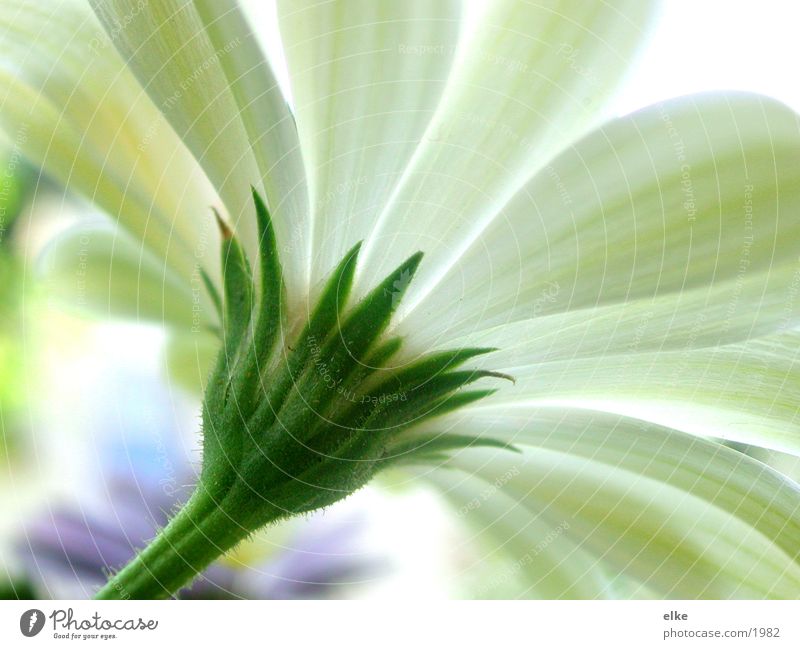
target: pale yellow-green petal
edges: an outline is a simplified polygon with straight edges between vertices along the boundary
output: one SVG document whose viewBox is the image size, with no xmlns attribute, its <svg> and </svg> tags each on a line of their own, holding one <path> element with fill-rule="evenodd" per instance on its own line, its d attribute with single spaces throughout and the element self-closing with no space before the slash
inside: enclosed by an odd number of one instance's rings
<svg viewBox="0 0 800 649">
<path fill-rule="evenodd" d="M 197 158 L 222 197 L 229 217 L 252 254 L 258 246 L 250 186 L 263 189 L 275 217 L 275 228 L 285 247 L 295 238 L 294 249 L 285 249 L 282 259 L 290 295 L 294 297 L 307 282 L 308 257 L 305 253 L 306 190 L 294 123 L 284 99 L 254 35 L 234 1 L 172 0 L 145 3 L 136 9 L 121 0 L 92 0 L 92 5 L 110 37 L 153 100 Z"/>
<path fill-rule="evenodd" d="M 686 97 L 650 107 L 605 125 L 557 158 L 528 183 L 503 209 L 501 216 L 408 319 L 408 328 L 425 334 L 434 330 L 444 339 L 527 319 L 545 338 L 558 336 L 559 328 L 576 326 L 590 341 L 595 337 L 618 348 L 627 333 L 631 344 L 655 344 L 696 346 L 746 338 L 796 324 L 800 305 L 800 165 L 800 127 L 796 113 L 771 99 L 741 93 Z M 572 340 L 559 354 L 580 353 Z M 541 318 L 573 311 L 565 317 Z M 606 306 L 620 304 L 618 313 Z M 621 335 L 611 340 L 618 325 Z"/>
<path fill-rule="evenodd" d="M 185 332 L 170 331 L 166 343 L 166 368 L 170 379 L 190 393 L 198 395 L 203 393 L 206 385 L 206 381 L 213 367 L 214 362 L 220 350 L 219 338 L 217 334 L 204 330 L 192 330 L 188 336 Z"/>
<path fill-rule="evenodd" d="M 622 414 L 644 421 L 665 425 L 696 435 L 731 440 L 800 455 L 800 372 L 800 332 L 788 332 L 726 346 L 658 352 L 620 353 L 516 366 L 492 363 L 490 354 L 484 363 L 515 376 L 516 383 L 505 387 L 481 403 L 486 407 L 549 406 L 556 405 Z"/>
<path fill-rule="evenodd" d="M 429 338 L 435 345 L 447 347 L 494 347 L 501 350 L 487 361 L 490 365 L 512 367 L 557 360 L 566 360 L 650 351 L 683 351 L 728 344 L 780 332 L 794 325 L 800 308 L 800 302 L 795 302 L 794 294 L 800 289 L 800 269 L 785 265 L 779 269 L 772 269 L 768 279 L 762 272 L 739 282 L 724 282 L 717 286 L 689 289 L 652 298 L 638 298 L 615 304 L 571 310 L 498 325 L 456 337 L 440 332 Z M 534 310 L 558 300 L 556 284 L 551 284 L 533 303 Z M 420 338 L 430 330 L 423 329 Z"/>
<path fill-rule="evenodd" d="M 500 479 L 501 491 L 532 511 L 531 516 L 543 514 L 551 521 L 561 522 L 565 535 L 599 559 L 610 576 L 629 577 L 642 584 L 643 593 L 630 593 L 635 597 L 651 592 L 667 598 L 794 598 L 800 591 L 800 568 L 798 564 L 800 495 L 797 485 L 758 462 L 731 449 L 659 427 L 640 427 L 634 420 L 569 410 L 519 410 L 461 422 L 469 430 L 485 429 L 493 435 L 514 440 L 523 454 L 485 449 L 463 452 L 449 463 L 494 485 Z"/>
<path fill-rule="evenodd" d="M 102 317 L 117 318 L 162 324 L 188 335 L 193 326 L 199 329 L 215 321 L 217 315 L 206 311 L 213 308 L 206 296 L 200 275 L 190 284 L 180 281 L 161 260 L 128 235 L 101 222 L 91 221 L 73 228 L 52 239 L 37 261 L 37 278 L 55 301 L 67 309 Z"/>
<path fill-rule="evenodd" d="M 452 505 L 457 519 L 465 524 L 465 538 L 453 546 L 453 553 L 467 555 L 469 559 L 461 562 L 461 570 L 455 575 L 457 595 L 477 599 L 541 598 L 548 599 L 596 599 L 614 596 L 610 581 L 603 572 L 603 567 L 595 557 L 578 547 L 566 534 L 568 527 L 535 509 L 519 503 L 502 491 L 503 485 L 517 476 L 516 470 L 512 469 L 507 473 L 488 483 L 478 478 L 455 471 L 438 470 L 424 474 L 425 479 L 434 484 Z"/>
<path fill-rule="evenodd" d="M 332 3 L 313 0 L 281 0 L 278 4 L 281 33 L 290 74 L 292 93 L 308 177 L 313 217 L 313 281 L 316 285 L 358 240 L 364 239 L 409 163 L 438 104 L 447 79 L 459 32 L 460 4 L 457 0 L 405 0 L 401 2 L 375 2 L 371 0 L 340 0 Z"/>
<path fill-rule="evenodd" d="M 0 12 L 0 124 L 10 145 L 58 180 L 95 202 L 111 217 L 142 241 L 187 283 L 197 264 L 196 252 L 203 246 L 205 228 L 214 224 L 208 217 L 208 207 L 217 199 L 204 174 L 120 59 L 90 9 L 82 2 L 68 0 L 54 5 L 26 0 L 3 0 Z M 212 271 L 217 263 L 215 259 L 209 261 Z"/>
<path fill-rule="evenodd" d="M 494 0 L 478 6 L 486 7 L 461 43 L 456 67 L 435 117 L 391 202 L 383 210 L 365 246 L 364 263 L 370 270 L 365 285 L 373 272 L 382 277 L 404 258 L 419 249 L 427 254 L 403 307 L 410 307 L 460 256 L 498 214 L 504 203 L 533 173 L 604 117 L 604 105 L 628 70 L 648 34 L 656 3 L 645 0 L 617 0 L 602 2 Z"/>
</svg>

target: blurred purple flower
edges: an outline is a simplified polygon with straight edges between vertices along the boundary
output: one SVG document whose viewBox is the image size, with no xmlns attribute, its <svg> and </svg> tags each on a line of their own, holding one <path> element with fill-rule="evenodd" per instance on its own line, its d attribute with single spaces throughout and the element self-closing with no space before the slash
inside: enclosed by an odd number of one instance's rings
<svg viewBox="0 0 800 649">
<path fill-rule="evenodd" d="M 127 490 L 115 489 L 117 508 L 102 515 L 64 506 L 35 518 L 25 529 L 24 536 L 17 545 L 17 552 L 23 571 L 41 598 L 77 599 L 89 597 L 105 582 L 108 569 L 124 566 L 137 549 L 153 536 L 157 526 L 165 524 L 166 514 L 154 521 L 138 499 L 129 497 L 138 491 L 131 484 Z M 269 599 L 322 598 L 334 595 L 341 586 L 372 578 L 380 571 L 379 561 L 367 559 L 353 548 L 361 527 L 360 521 L 329 525 L 325 521 L 311 520 L 289 548 L 282 549 L 268 562 L 241 570 L 218 564 L 212 566 L 189 588 L 180 592 L 180 598 L 201 599 L 230 598 Z"/>
<path fill-rule="evenodd" d="M 189 489 L 183 486 L 195 481 L 185 450 L 177 448 L 178 434 L 169 435 L 175 424 L 165 416 L 151 413 L 170 413 L 175 404 L 158 404 L 166 398 L 158 385 L 136 376 L 126 376 L 118 371 L 95 401 L 99 404 L 113 404 L 113 412 L 98 412 L 95 421 L 100 431 L 94 438 L 101 440 L 99 476 L 92 483 L 105 497 L 98 503 L 60 504 L 49 507 L 25 525 L 14 549 L 22 573 L 41 598 L 77 599 L 90 597 L 105 581 L 109 571 L 122 567 L 167 521 L 168 513 L 188 497 Z M 375 578 L 385 564 L 378 556 L 359 552 L 359 540 L 365 529 L 365 522 L 356 517 L 338 521 L 313 515 L 288 545 L 271 554 L 269 561 L 239 569 L 219 563 L 211 566 L 192 586 L 180 592 L 179 598 L 232 598 L 267 599 L 322 598 L 340 595 L 344 586 Z M 168 433 L 154 438 L 153 428 Z"/>
</svg>

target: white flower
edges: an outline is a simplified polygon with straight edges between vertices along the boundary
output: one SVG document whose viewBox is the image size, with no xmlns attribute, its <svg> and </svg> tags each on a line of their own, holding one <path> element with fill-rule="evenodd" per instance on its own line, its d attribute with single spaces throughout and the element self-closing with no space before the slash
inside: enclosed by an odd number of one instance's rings
<svg viewBox="0 0 800 649">
<path fill-rule="evenodd" d="M 93 199 L 134 237 L 110 230 L 74 233 L 52 253 L 55 270 L 71 267 L 80 237 L 90 236 L 92 263 L 112 273 L 99 302 L 133 296 L 139 315 L 162 319 L 188 337 L 191 327 L 218 324 L 199 279 L 198 264 L 216 279 L 217 238 L 207 206 L 222 208 L 252 255 L 258 245 L 249 185 L 264 193 L 270 206 L 284 270 L 290 321 L 303 323 L 330 272 L 356 242 L 364 239 L 355 288 L 362 295 L 417 249 L 426 254 L 392 324 L 404 339 L 407 357 L 443 348 L 497 347 L 478 363 L 517 378 L 485 399 L 423 424 L 419 434 L 486 436 L 516 444 L 522 455 L 495 448 L 470 449 L 416 469 L 419 476 L 440 486 L 461 512 L 478 522 L 492 555 L 511 554 L 510 568 L 479 592 L 492 597 L 506 581 L 525 584 L 514 595 L 534 597 L 796 597 L 800 589 L 800 491 L 794 482 L 719 439 L 796 454 L 800 448 L 796 359 L 800 280 L 800 130 L 797 115 L 775 101 L 741 92 L 680 98 L 602 124 L 603 109 L 648 28 L 653 10 L 638 0 L 596 3 L 488 0 L 474 20 L 464 20 L 462 3 L 449 0 L 279 2 L 279 20 L 295 109 L 292 115 L 261 53 L 257 36 L 233 1 L 91 2 L 99 20 L 82 3 L 3 0 L 1 121 L 7 136 L 54 176 Z"/>
</svg>

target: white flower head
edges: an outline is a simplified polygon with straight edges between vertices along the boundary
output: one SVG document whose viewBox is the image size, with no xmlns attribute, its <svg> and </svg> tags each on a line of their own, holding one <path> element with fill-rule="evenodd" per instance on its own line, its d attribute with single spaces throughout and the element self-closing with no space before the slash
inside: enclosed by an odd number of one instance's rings
<svg viewBox="0 0 800 649">
<path fill-rule="evenodd" d="M 495 552 L 509 554 L 513 571 L 487 580 L 479 596 L 578 597 L 795 597 L 800 590 L 800 491 L 795 483 L 737 448 L 734 443 L 794 454 L 800 450 L 799 383 L 795 366 L 800 282 L 800 131 L 796 114 L 773 100 L 741 92 L 688 96 L 607 121 L 604 108 L 629 67 L 654 15 L 650 3 L 633 0 L 597 2 L 304 0 L 279 1 L 277 16 L 290 78 L 291 109 L 261 51 L 262 18 L 249 20 L 233 0 L 197 0 L 60 2 L 50 8 L 25 0 L 5 0 L 1 122 L 9 139 L 24 131 L 24 152 L 63 182 L 91 198 L 125 229 L 92 231 L 91 265 L 106 272 L 93 299 L 102 306 L 136 303 L 138 315 L 162 320 L 181 337 L 220 327 L 210 286 L 220 285 L 219 238 L 208 209 L 214 205 L 242 243 L 242 258 L 256 258 L 263 235 L 254 208 L 251 185 L 268 205 L 282 285 L 287 341 L 307 325 L 339 263 L 361 242 L 351 286 L 354 305 L 388 277 L 393 316 L 382 336 L 404 341 L 392 367 L 406 367 L 442 350 L 487 349 L 470 360 L 487 381 L 504 372 L 516 380 L 403 431 L 396 444 L 433 443 L 407 471 L 440 487 Z M 50 254 L 55 275 L 69 269 L 81 230 L 60 241 Z M 402 269 L 417 250 L 425 254 L 418 267 Z"/>
</svg>

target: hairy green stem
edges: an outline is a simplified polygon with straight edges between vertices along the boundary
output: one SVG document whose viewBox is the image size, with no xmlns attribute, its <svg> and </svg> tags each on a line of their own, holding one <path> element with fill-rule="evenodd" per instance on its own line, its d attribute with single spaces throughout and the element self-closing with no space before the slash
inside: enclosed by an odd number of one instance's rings
<svg viewBox="0 0 800 649">
<path fill-rule="evenodd" d="M 480 378 L 512 378 L 486 369 L 458 370 L 467 360 L 496 350 L 483 347 L 436 351 L 395 367 L 386 365 L 403 343 L 399 338 L 385 339 L 387 327 L 422 258 L 421 251 L 410 256 L 358 302 L 348 305 L 360 244 L 356 244 L 333 271 L 303 331 L 292 341 L 284 341 L 283 280 L 276 240 L 266 206 L 254 190 L 254 201 L 260 229 L 261 292 L 257 292 L 248 258 L 232 231 L 218 217 L 222 233 L 223 300 L 217 299 L 223 328 L 222 351 L 207 384 L 203 408 L 203 467 L 194 496 L 153 541 L 97 594 L 98 599 L 167 598 L 251 533 L 276 520 L 329 506 L 366 485 L 377 472 L 392 464 L 424 460 L 440 462 L 446 452 L 465 446 L 486 445 L 507 448 L 506 444 L 481 436 L 444 435 L 434 429 L 413 436 L 408 430 L 424 421 L 487 396 L 491 391 L 466 389 Z"/>
<path fill-rule="evenodd" d="M 167 598 L 187 584 L 221 555 L 231 549 L 251 532 L 235 522 L 230 517 L 205 491 L 198 489 L 193 496 L 141 553 L 115 575 L 109 581 L 96 595 L 95 599 L 152 599 Z"/>
</svg>

